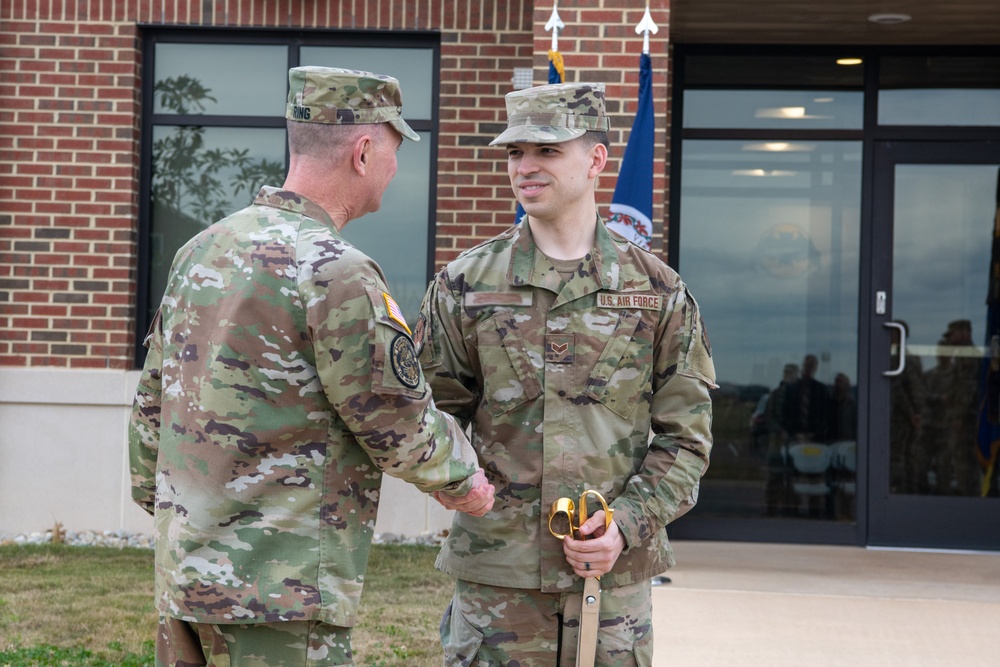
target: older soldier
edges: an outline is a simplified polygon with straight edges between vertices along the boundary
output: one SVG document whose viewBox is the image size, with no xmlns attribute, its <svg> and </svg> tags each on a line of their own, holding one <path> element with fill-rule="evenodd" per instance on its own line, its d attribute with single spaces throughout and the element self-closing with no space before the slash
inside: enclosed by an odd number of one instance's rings
<svg viewBox="0 0 1000 667">
<path fill-rule="evenodd" d="M 464 253 L 435 277 L 424 300 L 415 343 L 438 405 L 472 426 L 473 445 L 498 494 L 494 510 L 483 517 L 457 516 L 438 560 L 439 568 L 457 578 L 456 593 L 441 624 L 446 665 L 574 665 L 585 578 L 599 577 L 602 589 L 596 659 L 599 665 L 652 664 L 651 579 L 674 563 L 664 527 L 693 506 L 711 447 L 709 389 L 714 386 L 714 367 L 697 304 L 680 278 L 658 258 L 608 231 L 596 209 L 595 184 L 609 157 L 603 83 L 541 86 L 507 94 L 508 128 L 491 143 L 506 146 L 510 184 L 528 216 L 523 223 Z M 549 512 L 555 500 L 576 499 L 589 489 L 599 491 L 614 511 L 608 526 L 602 509 L 585 521 L 574 539 L 559 540 L 549 532 Z"/>
<path fill-rule="evenodd" d="M 474 513 L 487 512 L 494 492 L 477 466 L 476 455 L 453 418 L 435 409 L 411 343 L 411 333 L 376 264 L 338 234 L 348 221 L 378 209 L 382 195 L 396 170 L 396 152 L 403 138 L 419 139 L 402 118 L 399 83 L 389 76 L 339 69 L 304 67 L 291 69 L 287 111 L 290 165 L 283 188 L 263 187 L 252 205 L 214 224 L 187 243 L 176 255 L 166 292 L 146 342 L 148 355 L 135 400 L 130 431 L 132 497 L 155 518 L 157 603 L 161 618 L 157 636 L 157 665 L 352 665 L 350 627 L 355 623 L 376 516 L 382 471 L 451 498 L 453 506 Z"/>
</svg>

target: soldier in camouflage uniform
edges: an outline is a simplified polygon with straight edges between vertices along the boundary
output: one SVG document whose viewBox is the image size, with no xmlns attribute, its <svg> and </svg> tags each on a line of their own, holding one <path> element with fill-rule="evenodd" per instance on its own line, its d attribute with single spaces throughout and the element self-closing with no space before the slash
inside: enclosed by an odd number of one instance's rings
<svg viewBox="0 0 1000 667">
<path fill-rule="evenodd" d="M 523 223 L 462 254 L 434 278 L 425 297 L 414 340 L 438 406 L 471 425 L 473 445 L 497 492 L 496 506 L 483 517 L 456 516 L 437 566 L 457 578 L 456 594 L 443 619 L 441 631 L 446 665 L 574 665 L 584 577 L 601 576 L 602 594 L 597 662 L 601 665 L 650 665 L 652 650 L 650 579 L 674 563 L 664 527 L 693 506 L 711 447 L 711 400 L 715 375 L 709 345 L 696 303 L 679 276 L 657 257 L 607 230 L 596 209 L 595 184 L 607 161 L 608 145 L 603 83 L 540 86 L 507 94 L 508 128 L 491 143 L 506 146 L 511 185 L 528 215 Z M 577 500 L 586 489 L 599 490 L 614 509 L 613 522 L 605 531 L 603 509 L 592 516 L 579 531 L 596 539 L 555 539 L 548 530 L 548 510 L 559 497 Z"/>
<path fill-rule="evenodd" d="M 418 362 L 407 323 L 389 293 L 380 268 L 338 233 L 348 221 L 377 209 L 396 168 L 396 151 L 404 138 L 419 139 L 400 116 L 400 92 L 396 79 L 371 73 L 324 68 L 295 68 L 289 72 L 288 124 L 290 167 L 284 187 L 263 187 L 252 205 L 210 226 L 176 254 L 166 292 L 146 342 L 149 351 L 135 399 L 129 434 L 132 497 L 154 517 L 156 597 L 161 620 L 157 636 L 157 665 L 352 665 L 350 629 L 356 620 L 384 471 L 426 491 L 447 494 L 460 509 L 481 514 L 491 507 L 493 488 L 478 467 L 476 455 L 454 418 L 435 409 Z"/>
</svg>

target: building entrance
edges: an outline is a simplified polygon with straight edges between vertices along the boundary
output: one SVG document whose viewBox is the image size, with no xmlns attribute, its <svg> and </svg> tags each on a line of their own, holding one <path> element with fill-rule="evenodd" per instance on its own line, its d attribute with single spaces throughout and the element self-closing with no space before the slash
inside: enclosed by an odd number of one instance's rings
<svg viewBox="0 0 1000 667">
<path fill-rule="evenodd" d="M 1000 513 L 995 462 L 1000 438 L 1000 147 L 992 143 L 877 142 L 875 146 L 875 178 L 872 252 L 871 355 L 867 378 L 871 405 L 867 444 L 868 468 L 868 544 L 941 548 L 1000 549 Z"/>
<path fill-rule="evenodd" d="M 862 544 L 955 549 L 1000 549 L 996 454 L 1000 441 L 1000 247 L 996 222 L 1000 157 L 1000 58 L 994 53 L 924 53 L 872 48 L 849 67 L 832 51 L 771 48 L 678 47 L 669 236 L 670 259 L 698 299 L 712 343 L 720 387 L 713 395 L 715 448 L 696 508 L 670 531 L 681 538 Z"/>
</svg>

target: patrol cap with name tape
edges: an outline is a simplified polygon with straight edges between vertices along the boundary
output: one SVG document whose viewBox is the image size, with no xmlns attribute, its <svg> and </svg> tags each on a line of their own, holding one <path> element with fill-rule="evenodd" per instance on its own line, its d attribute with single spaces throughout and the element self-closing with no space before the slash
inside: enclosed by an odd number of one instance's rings
<svg viewBox="0 0 1000 667">
<path fill-rule="evenodd" d="M 605 87 L 603 83 L 564 83 L 538 86 L 509 93 L 505 96 L 508 119 L 508 128 L 489 144 L 492 145 L 516 143 L 559 143 L 581 137 L 588 130 L 607 132 L 611 127 L 605 108 Z"/>
<path fill-rule="evenodd" d="M 293 121 L 348 125 L 389 123 L 403 136 L 414 141 L 419 141 L 419 137 L 401 117 L 402 99 L 398 80 L 390 76 L 363 71 L 315 66 L 304 66 L 289 69 L 289 88 L 286 118 Z"/>
</svg>

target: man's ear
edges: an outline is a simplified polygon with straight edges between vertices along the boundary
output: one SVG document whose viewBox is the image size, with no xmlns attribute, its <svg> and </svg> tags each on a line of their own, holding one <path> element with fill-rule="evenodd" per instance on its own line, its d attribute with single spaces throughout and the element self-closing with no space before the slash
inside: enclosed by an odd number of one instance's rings
<svg viewBox="0 0 1000 667">
<path fill-rule="evenodd" d="M 603 171 L 606 166 L 608 158 L 608 148 L 602 143 L 597 143 L 590 149 L 591 164 L 588 174 L 590 178 L 595 178 Z"/>
<path fill-rule="evenodd" d="M 353 166 L 358 175 L 365 176 L 373 148 L 372 136 L 365 134 L 356 140 L 353 150 Z"/>
</svg>

